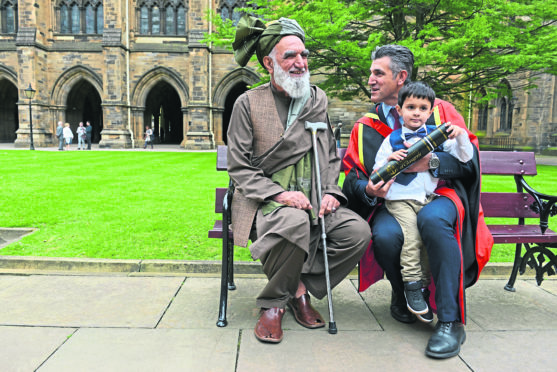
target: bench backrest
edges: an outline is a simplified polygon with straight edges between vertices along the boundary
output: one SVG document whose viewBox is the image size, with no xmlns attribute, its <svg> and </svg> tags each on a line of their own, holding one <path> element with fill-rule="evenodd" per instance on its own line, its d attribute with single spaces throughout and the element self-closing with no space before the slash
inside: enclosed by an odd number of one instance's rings
<svg viewBox="0 0 557 372">
<path fill-rule="evenodd" d="M 485 217 L 529 218 L 539 218 L 538 214 L 529 208 L 531 204 L 535 201 L 533 197 L 526 193 L 510 192 L 482 192 L 481 197 L 481 201 Z M 519 176 L 524 175 L 537 175 L 534 152 L 512 152 L 490 151 L 481 151 L 481 162 L 482 174 L 497 175 Z M 227 146 L 218 146 L 217 151 L 217 170 L 222 171 L 226 171 L 227 167 Z M 222 202 L 226 194 L 227 188 L 217 188 L 215 191 L 215 213 L 222 213 L 223 209 Z M 345 156 L 346 149 L 341 147 L 338 152 L 341 159 Z"/>
<path fill-rule="evenodd" d="M 491 151 L 481 151 L 481 162 L 482 174 L 494 175 L 521 176 L 528 175 L 532 176 L 537 174 L 536 165 L 535 154 L 531 152 Z M 535 201 L 533 197 L 527 193 L 517 192 L 482 192 L 481 197 L 481 203 L 486 217 L 528 218 L 539 218 L 539 215 L 529 208 Z"/>
<path fill-rule="evenodd" d="M 481 151 L 480 159 L 481 163 L 482 174 L 497 175 L 537 175 L 535 155 L 533 152 L 487 151 Z"/>
<path fill-rule="evenodd" d="M 217 145 L 217 160 L 216 167 L 217 171 L 226 171 L 227 169 L 227 146 L 223 145 L 219 145 L 218 147 Z M 340 171 L 344 171 L 344 166 L 343 168 L 342 160 L 344 157 L 346 150 L 346 148 L 338 148 L 337 150 L 337 154 L 338 154 L 341 160 L 341 164 Z"/>
</svg>

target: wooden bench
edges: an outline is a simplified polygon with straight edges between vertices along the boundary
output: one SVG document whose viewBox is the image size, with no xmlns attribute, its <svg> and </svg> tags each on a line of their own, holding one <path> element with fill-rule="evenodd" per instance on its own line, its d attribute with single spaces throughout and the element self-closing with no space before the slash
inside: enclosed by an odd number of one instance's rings
<svg viewBox="0 0 557 372">
<path fill-rule="evenodd" d="M 219 306 L 219 312 L 217 326 L 224 327 L 228 324 L 226 318 L 227 308 L 228 290 L 235 290 L 233 265 L 234 255 L 233 234 L 229 227 L 231 222 L 231 218 L 229 206 L 231 205 L 232 197 L 228 192 L 232 183 L 229 180 L 229 188 L 216 188 L 215 193 L 215 212 L 222 215 L 222 220 L 216 220 L 213 227 L 208 233 L 208 238 L 213 238 L 222 239 L 222 254 L 221 277 L 221 284 Z M 227 171 L 227 146 L 217 146 L 217 171 Z M 344 157 L 346 148 L 338 149 L 338 154 L 341 159 Z M 340 171 L 343 171 L 342 161 Z M 222 223 L 226 221 L 229 223 Z"/>
<path fill-rule="evenodd" d="M 489 229 L 493 236 L 495 244 L 516 244 L 513 268 L 508 282 L 505 286 L 505 290 L 514 291 L 514 285 L 518 272 L 523 275 L 527 265 L 534 269 L 538 285 L 542 283 L 545 272 L 549 276 L 554 275 L 557 269 L 557 256 L 548 248 L 557 248 L 557 234 L 548 228 L 548 218 L 557 215 L 557 196 L 543 194 L 533 189 L 525 180 L 524 176 L 533 176 L 537 175 L 535 156 L 533 152 L 487 151 L 482 151 L 480 156 L 481 162 L 482 174 L 492 175 L 513 176 L 516 187 L 516 192 L 481 192 L 481 203 L 486 217 L 510 218 L 508 224 L 500 225 L 488 224 Z M 535 219 L 534 223 L 527 223 L 527 218 Z"/>
<path fill-rule="evenodd" d="M 557 270 L 557 257 L 549 248 L 557 248 L 557 233 L 548 228 L 548 218 L 557 215 L 557 196 L 546 195 L 538 192 L 528 185 L 523 176 L 533 176 L 537 174 L 534 152 L 524 152 L 482 151 L 480 156 L 481 160 L 482 174 L 487 175 L 513 176 L 517 192 L 482 192 L 481 201 L 485 217 L 510 218 L 509 223 L 503 225 L 487 224 L 493 236 L 495 244 L 516 244 L 513 268 L 508 282 L 505 287 L 506 290 L 513 291 L 518 272 L 524 273 L 527 265 L 535 269 L 538 286 L 543 280 L 544 274 L 553 275 Z M 227 194 L 227 188 L 217 188 L 215 198 L 215 213 L 222 213 L 223 219 L 215 222 L 213 229 L 209 231 L 209 237 L 222 239 L 222 263 L 220 300 L 217 326 L 222 327 L 227 325 L 226 315 L 228 291 L 236 288 L 233 278 L 233 234 L 228 228 L 230 221 L 230 212 L 228 208 L 231 202 L 231 196 Z M 226 146 L 219 146 L 217 150 L 217 170 L 225 171 L 227 167 L 226 154 Z M 536 218 L 535 224 L 526 224 L 526 218 Z M 346 149 L 339 149 L 339 156 L 344 157 Z M 229 222 L 223 225 L 222 220 Z"/>
</svg>

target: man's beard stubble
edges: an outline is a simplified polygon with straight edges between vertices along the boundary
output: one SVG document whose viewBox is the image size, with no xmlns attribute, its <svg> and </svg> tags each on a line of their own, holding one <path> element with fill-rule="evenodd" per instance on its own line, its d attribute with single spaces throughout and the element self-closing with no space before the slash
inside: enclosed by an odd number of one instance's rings
<svg viewBox="0 0 557 372">
<path fill-rule="evenodd" d="M 295 98 L 300 98 L 306 95 L 310 88 L 310 74 L 307 70 L 301 77 L 297 78 L 291 77 L 287 71 L 283 70 L 281 66 L 277 62 L 275 58 L 272 58 L 274 65 L 278 67 L 274 69 L 274 76 L 273 76 L 275 83 L 283 89 L 290 97 Z"/>
</svg>

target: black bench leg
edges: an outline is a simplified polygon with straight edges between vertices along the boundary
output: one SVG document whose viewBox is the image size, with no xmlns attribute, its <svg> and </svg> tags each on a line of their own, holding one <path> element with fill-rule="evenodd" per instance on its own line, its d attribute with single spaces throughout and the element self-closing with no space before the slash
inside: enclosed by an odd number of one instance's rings
<svg viewBox="0 0 557 372">
<path fill-rule="evenodd" d="M 508 282 L 505 286 L 504 289 L 511 292 L 515 292 L 516 290 L 514 286 L 517 276 L 522 259 L 521 255 L 522 249 L 522 245 L 523 244 L 520 243 L 516 244 L 515 254 L 515 257 L 511 274 Z"/>
<path fill-rule="evenodd" d="M 233 266 L 234 262 L 234 247 L 233 242 L 231 239 L 227 239 L 228 249 L 228 289 L 231 290 L 235 290 L 236 286 L 234 282 L 234 270 Z"/>
<path fill-rule="evenodd" d="M 221 286 L 220 290 L 219 311 L 218 320 L 216 324 L 219 327 L 223 327 L 227 326 L 226 314 L 227 312 L 228 287 L 229 269 L 229 239 L 227 239 L 228 233 L 228 228 L 223 226 L 228 225 L 225 223 L 223 223 L 222 255 L 221 272 Z"/>
</svg>

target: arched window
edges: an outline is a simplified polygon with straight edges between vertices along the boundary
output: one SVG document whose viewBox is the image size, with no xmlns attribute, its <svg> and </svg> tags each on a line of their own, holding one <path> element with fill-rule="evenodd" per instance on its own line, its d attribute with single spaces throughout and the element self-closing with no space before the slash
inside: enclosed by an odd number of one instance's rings
<svg viewBox="0 0 557 372">
<path fill-rule="evenodd" d="M 85 29 L 87 34 L 91 34 L 95 33 L 95 21 L 96 21 L 93 7 L 91 4 L 87 4 L 85 8 Z"/>
<path fill-rule="evenodd" d="M 167 6 L 165 9 L 166 13 L 165 20 L 165 34 L 168 35 L 174 35 L 176 34 L 175 13 L 174 8 L 170 7 L 172 6 Z"/>
<path fill-rule="evenodd" d="M 1 24 L 0 32 L 3 33 L 13 34 L 17 33 L 18 21 L 18 13 L 17 0 L 11 1 L 2 1 L 0 4 L 0 26 Z"/>
<path fill-rule="evenodd" d="M 102 0 L 59 0 L 55 9 L 57 14 L 58 26 L 58 31 L 63 34 L 102 34 L 103 26 L 103 9 Z"/>
<path fill-rule="evenodd" d="M 104 13 L 103 4 L 101 3 L 97 6 L 96 11 L 96 33 L 101 34 L 103 33 L 104 23 Z"/>
<path fill-rule="evenodd" d="M 60 32 L 63 33 L 70 33 L 70 29 L 69 24 L 70 26 L 69 15 L 69 10 L 67 5 L 63 4 L 60 8 Z"/>
<path fill-rule="evenodd" d="M 484 100 L 482 100 L 478 108 L 478 123 L 477 130 L 482 131 L 483 131 L 487 130 L 488 108 L 488 102 Z M 483 88 L 480 92 L 480 94 L 482 98 L 486 96 L 486 92 Z"/>
<path fill-rule="evenodd" d="M 136 9 L 137 21 L 137 28 L 141 35 L 186 35 L 186 20 L 187 6 L 183 0 L 145 0 L 139 2 Z"/>
<path fill-rule="evenodd" d="M 234 25 L 236 25 L 240 19 L 243 13 L 238 9 L 246 7 L 246 0 L 220 0 L 219 11 L 222 19 L 224 20 L 229 19 L 233 21 Z"/>
<path fill-rule="evenodd" d="M 514 101 L 512 95 L 512 90 L 507 80 L 503 80 L 502 84 L 504 88 L 502 94 L 499 98 L 500 121 L 499 126 L 499 131 L 511 131 L 512 127 L 513 114 L 514 106 Z"/>
<path fill-rule="evenodd" d="M 177 22 L 176 20 L 177 26 L 177 34 L 180 35 L 185 35 L 186 33 L 186 10 L 184 6 L 180 5 L 179 5 L 177 9 Z"/>
<path fill-rule="evenodd" d="M 80 14 L 79 7 L 77 4 L 73 4 L 72 6 L 71 4 L 71 33 L 76 34 L 80 33 Z"/>
<path fill-rule="evenodd" d="M 160 19 L 161 21 L 160 15 L 160 11 L 159 7 L 156 6 L 152 8 L 151 27 L 152 34 L 160 34 Z"/>
</svg>

